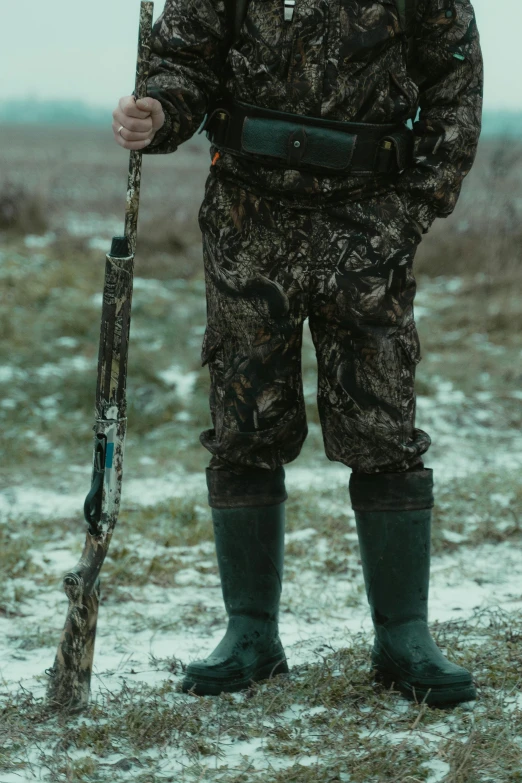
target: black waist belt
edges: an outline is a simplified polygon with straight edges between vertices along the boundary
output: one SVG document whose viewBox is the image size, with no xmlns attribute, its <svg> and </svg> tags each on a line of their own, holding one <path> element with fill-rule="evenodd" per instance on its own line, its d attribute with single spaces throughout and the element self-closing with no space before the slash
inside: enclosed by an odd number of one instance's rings
<svg viewBox="0 0 522 783">
<path fill-rule="evenodd" d="M 327 174 L 383 174 L 401 171 L 412 163 L 413 131 L 404 125 L 341 122 L 270 110 L 238 102 L 221 104 L 211 112 L 202 130 L 206 130 L 208 139 L 219 149 L 269 166 L 317 171 Z"/>
</svg>

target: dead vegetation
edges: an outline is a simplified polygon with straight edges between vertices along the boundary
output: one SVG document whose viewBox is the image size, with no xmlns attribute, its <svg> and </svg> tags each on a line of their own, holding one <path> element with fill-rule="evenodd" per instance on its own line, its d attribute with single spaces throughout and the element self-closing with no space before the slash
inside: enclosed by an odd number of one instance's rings
<svg viewBox="0 0 522 783">
<path fill-rule="evenodd" d="M 26 187 L 8 181 L 3 183 L 0 189 L 0 230 L 20 236 L 24 236 L 31 233 L 38 234 L 44 233 L 48 227 L 48 218 L 46 206 L 41 195 L 34 193 Z"/>
<path fill-rule="evenodd" d="M 367 639 L 362 635 L 351 636 L 342 651 L 316 650 L 315 662 L 294 667 L 291 674 L 252 688 L 248 693 L 209 699 L 180 695 L 172 675 L 180 669 L 176 659 L 150 661 L 164 679 L 158 686 L 124 683 L 119 690 L 102 690 L 87 718 L 56 717 L 47 712 L 41 701 L 26 691 L 4 699 L 1 732 L 0 770 L 44 771 L 52 781 L 82 783 L 130 779 L 144 783 L 191 781 L 263 783 L 305 783 L 320 780 L 366 783 L 426 781 L 431 771 L 445 769 L 444 783 L 514 783 L 521 780 L 522 752 L 520 741 L 522 714 L 517 703 L 521 682 L 512 645 L 505 640 L 520 634 L 520 617 L 493 610 L 474 614 L 467 622 L 438 629 L 460 663 L 472 666 L 477 673 L 481 698 L 473 712 L 461 706 L 452 710 L 427 709 L 422 704 L 404 704 L 394 692 L 375 685 L 368 664 Z M 259 747 L 258 753 L 240 756 L 245 739 Z M 222 756 L 236 747 L 238 752 L 227 765 Z M 39 748 L 37 758 L 25 756 L 27 747 Z"/>
<path fill-rule="evenodd" d="M 348 632 L 341 650 L 322 642 L 311 648 L 308 663 L 293 666 L 291 674 L 236 696 L 202 699 L 181 695 L 177 683 L 185 661 L 173 654 L 149 659 L 150 682 L 133 673 L 102 672 L 98 696 L 87 715 L 76 718 L 50 716 L 41 698 L 44 674 L 33 691 L 0 680 L 0 781 L 44 779 L 65 783 L 198 781 L 226 783 L 418 783 L 516 783 L 522 780 L 522 615 L 514 595 L 512 612 L 492 605 L 461 613 L 462 619 L 432 624 L 438 643 L 475 672 L 481 697 L 474 709 L 436 710 L 408 703 L 374 683 L 369 667 L 369 634 Z M 471 572 L 477 586 L 488 576 L 475 570 L 477 556 L 507 557 L 522 544 L 522 488 L 518 466 L 495 460 L 496 454 L 510 455 L 514 437 L 521 424 L 522 277 L 520 221 L 520 147 L 487 142 L 454 217 L 436 224 L 418 252 L 419 320 L 424 357 L 418 371 L 419 416 L 437 429 L 439 404 L 445 420 L 432 449 L 448 456 L 464 441 L 485 461 L 482 470 L 438 482 L 432 549 L 438 563 Z M 121 218 L 127 160 L 97 131 L 80 131 L 76 141 L 53 137 L 32 145 L 29 128 L 0 149 L 0 160 L 17 173 L 12 186 L 29 204 L 33 192 L 46 194 L 14 224 L 1 226 L 0 270 L 0 422 L 4 443 L 16 444 L 16 459 L 0 459 L 0 483 L 6 492 L 28 483 L 64 490 L 79 484 L 76 470 L 90 462 L 92 414 L 104 251 L 91 245 L 92 235 L 67 234 L 70 211 Z M 182 465 L 189 472 L 202 472 L 209 459 L 196 437 L 208 425 L 208 370 L 201 368 L 199 355 L 205 322 L 205 299 L 196 215 L 208 166 L 205 151 L 196 146 L 188 155 L 147 162 L 131 343 L 126 479 L 156 477 Z M 104 573 L 103 612 L 116 627 L 124 621 L 137 637 L 193 631 L 205 640 L 224 619 L 222 608 L 216 608 L 217 574 L 205 495 L 125 507 Z M 62 615 L 54 612 L 60 576 L 54 550 L 79 550 L 83 527 L 78 517 L 5 517 L 0 528 L 0 616 L 14 661 L 35 652 L 50 664 Z M 310 488 L 289 497 L 285 609 L 312 626 L 343 579 L 342 611 L 357 612 L 365 602 L 348 496 Z M 315 356 L 309 337 L 302 353 L 310 431 L 300 463 L 317 465 L 323 449 L 315 402 Z M 181 589 L 177 577 L 192 572 L 194 596 L 168 614 L 151 611 L 151 592 L 160 604 Z M 47 246 L 29 246 L 24 235 L 54 233 Z M 303 603 L 304 571 L 314 589 L 314 601 Z M 193 391 L 182 385 L 190 372 Z"/>
</svg>

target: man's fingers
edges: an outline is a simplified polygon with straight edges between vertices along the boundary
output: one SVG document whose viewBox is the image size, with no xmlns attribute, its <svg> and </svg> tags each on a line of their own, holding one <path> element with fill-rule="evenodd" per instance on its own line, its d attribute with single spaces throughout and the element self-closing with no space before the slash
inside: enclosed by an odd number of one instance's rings
<svg viewBox="0 0 522 783">
<path fill-rule="evenodd" d="M 151 111 L 145 111 L 141 110 L 137 107 L 136 102 L 134 96 L 125 96 L 120 99 L 118 107 L 122 113 L 129 117 L 134 117 L 138 119 L 146 119 L 149 115 Z"/>
<path fill-rule="evenodd" d="M 151 137 L 152 133 L 152 128 L 145 132 L 138 132 L 132 131 L 115 121 L 112 125 L 112 128 L 115 135 L 117 134 L 121 136 L 124 140 L 129 141 L 139 141 L 144 140 Z"/>
<path fill-rule="evenodd" d="M 140 99 L 136 102 L 138 107 L 142 109 L 148 109 L 152 123 L 153 129 L 156 131 L 160 129 L 165 123 L 165 117 L 162 105 L 159 101 L 150 97 L 143 98 L 145 99 Z"/>
<path fill-rule="evenodd" d="M 142 109 L 150 114 L 159 114 L 163 113 L 163 109 L 161 103 L 157 100 L 150 97 L 142 99 L 138 99 L 136 102 L 136 106 L 138 110 Z"/>
<path fill-rule="evenodd" d="M 135 101 L 134 96 L 126 96 L 120 99 L 118 107 L 114 110 L 112 128 L 115 139 L 119 145 L 125 149 L 138 151 L 149 145 L 156 132 L 162 127 L 165 121 L 165 116 L 161 103 L 155 99 L 149 97 Z"/>
<path fill-rule="evenodd" d="M 153 128 L 153 123 L 151 118 L 149 117 L 145 119 L 138 119 L 127 116 L 118 109 L 113 112 L 114 125 L 117 124 L 119 128 L 122 124 L 128 131 L 135 133 L 149 133 Z"/>
<path fill-rule="evenodd" d="M 146 139 L 142 141 L 127 141 L 118 133 L 114 133 L 114 137 L 119 146 L 123 147 L 124 149 L 136 151 L 142 150 L 150 144 L 152 140 L 151 138 Z"/>
</svg>

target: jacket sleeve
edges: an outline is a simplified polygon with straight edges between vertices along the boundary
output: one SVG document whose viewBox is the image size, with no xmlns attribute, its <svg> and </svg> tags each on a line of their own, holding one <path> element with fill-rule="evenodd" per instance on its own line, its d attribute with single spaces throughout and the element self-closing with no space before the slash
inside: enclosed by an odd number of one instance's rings
<svg viewBox="0 0 522 783">
<path fill-rule="evenodd" d="M 224 0 L 166 0 L 164 10 L 153 27 L 150 73 L 146 93 L 161 102 L 165 113 L 165 124 L 156 134 L 151 144 L 142 151 L 147 154 L 174 152 L 181 143 L 189 139 L 199 127 L 205 115 L 210 99 L 218 92 L 230 42 L 230 34 Z"/>
<path fill-rule="evenodd" d="M 458 200 L 463 180 L 473 165 L 481 129 L 483 85 L 483 66 L 479 35 L 472 5 L 469 0 L 419 0 L 415 27 L 410 52 L 410 74 L 419 87 L 420 118 L 414 124 L 414 165 L 399 176 L 397 188 L 405 199 L 407 211 L 420 225 L 425 234 L 436 217 L 446 217 L 452 213 Z"/>
</svg>

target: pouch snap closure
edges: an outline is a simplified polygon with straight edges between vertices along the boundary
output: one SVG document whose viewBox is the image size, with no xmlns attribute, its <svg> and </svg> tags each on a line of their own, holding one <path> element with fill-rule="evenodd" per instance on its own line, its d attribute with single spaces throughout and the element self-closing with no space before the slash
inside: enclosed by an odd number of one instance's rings
<svg viewBox="0 0 522 783">
<path fill-rule="evenodd" d="M 306 150 L 307 135 L 304 127 L 301 127 L 290 134 L 287 154 L 287 162 L 290 167 L 300 165 Z"/>
</svg>

